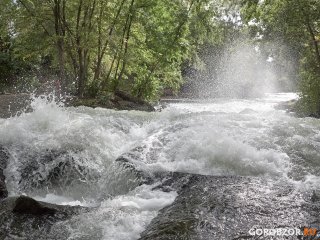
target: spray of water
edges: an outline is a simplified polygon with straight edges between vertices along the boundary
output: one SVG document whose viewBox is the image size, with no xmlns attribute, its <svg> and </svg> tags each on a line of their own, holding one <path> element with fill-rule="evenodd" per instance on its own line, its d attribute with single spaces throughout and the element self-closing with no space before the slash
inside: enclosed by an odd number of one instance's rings
<svg viewBox="0 0 320 240">
<path fill-rule="evenodd" d="M 293 77 L 294 68 L 291 61 L 276 56 L 274 52 L 278 49 L 285 49 L 285 47 L 275 43 L 261 44 L 253 42 L 244 36 L 236 40 L 232 41 L 232 45 L 228 45 L 224 47 L 217 47 L 217 49 L 211 47 L 205 48 L 200 52 L 200 59 L 198 59 L 199 64 L 196 65 L 198 70 L 190 70 L 186 75 L 186 83 L 182 88 L 182 95 L 188 97 L 205 98 L 242 98 L 263 97 L 265 93 L 285 92 L 293 90 L 295 85 Z M 291 55 L 288 52 L 288 57 Z"/>
<path fill-rule="evenodd" d="M 272 65 L 271 58 L 269 61 L 261 55 L 261 52 L 258 47 L 247 43 L 239 43 L 226 51 L 225 52 L 220 63 L 220 70 L 218 74 L 217 88 L 218 94 L 227 97 L 260 97 L 265 93 L 278 91 L 277 81 L 277 77 Z"/>
</svg>

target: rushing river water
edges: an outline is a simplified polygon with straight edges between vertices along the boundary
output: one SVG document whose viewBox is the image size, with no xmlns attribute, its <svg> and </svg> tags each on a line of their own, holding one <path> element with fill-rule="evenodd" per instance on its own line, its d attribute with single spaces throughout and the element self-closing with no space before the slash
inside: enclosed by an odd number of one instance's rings
<svg viewBox="0 0 320 240">
<path fill-rule="evenodd" d="M 34 100 L 32 104 L 34 112 L 7 119 L 0 119 L 0 145 L 5 147 L 11 155 L 5 172 L 9 195 L 25 194 L 40 200 L 54 203 L 95 207 L 94 211 L 77 216 L 65 222 L 57 224 L 54 230 L 72 239 L 138 239 L 140 234 L 157 214 L 160 209 L 172 203 L 178 194 L 173 191 L 152 190 L 156 183 L 149 185 L 140 183 L 138 177 L 116 159 L 123 156 L 134 165 L 135 169 L 151 176 L 156 172 L 167 171 L 174 171 L 207 175 L 226 175 L 257 176 L 278 181 L 289 181 L 299 188 L 320 190 L 320 120 L 312 118 L 299 118 L 282 110 L 276 110 L 275 106 L 281 102 L 297 98 L 297 94 L 287 93 L 267 94 L 264 98 L 247 100 L 229 99 L 217 99 L 209 101 L 171 101 L 163 111 L 151 113 L 132 111 L 119 111 L 81 107 L 75 108 L 65 108 L 55 103 L 39 98 Z"/>
</svg>

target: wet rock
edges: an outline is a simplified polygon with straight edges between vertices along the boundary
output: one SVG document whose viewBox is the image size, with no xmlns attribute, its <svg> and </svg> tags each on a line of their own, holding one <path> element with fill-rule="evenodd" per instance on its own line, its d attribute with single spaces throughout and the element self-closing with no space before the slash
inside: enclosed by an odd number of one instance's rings
<svg viewBox="0 0 320 240">
<path fill-rule="evenodd" d="M 49 215 L 55 214 L 57 210 L 56 209 L 43 206 L 37 201 L 29 197 L 25 196 L 21 196 L 17 198 L 15 202 L 15 208 L 14 206 L 13 211 L 14 213 L 23 214 L 42 215 L 50 214 Z"/>
<path fill-rule="evenodd" d="M 204 176 L 188 174 L 172 173 L 163 182 L 158 188 L 165 190 L 176 190 L 179 194 L 173 204 L 161 210 L 157 216 L 141 235 L 141 240 L 151 240 L 190 239 L 194 240 L 201 239 L 245 239 L 254 238 L 249 233 L 250 228 L 272 228 L 291 227 L 302 229 L 309 226 L 319 226 L 320 222 L 319 211 L 320 213 L 320 202 L 314 201 L 312 192 L 298 190 L 292 185 L 282 182 L 274 182 L 270 180 L 255 178 L 231 176 L 226 177 L 222 176 Z"/>
<path fill-rule="evenodd" d="M 31 198 L 24 196 L 18 197 L 10 197 L 0 202 L 0 211 L 1 215 L 0 222 L 0 239 L 23 239 L 27 240 L 42 239 L 67 239 L 67 236 L 64 237 L 60 236 L 51 236 L 48 234 L 55 224 L 68 219 L 75 215 L 89 211 L 89 209 L 77 206 L 76 207 L 68 206 L 61 206 L 37 201 Z"/>
<path fill-rule="evenodd" d="M 172 140 L 171 134 L 176 133 L 188 127 L 184 124 L 178 123 L 179 124 L 174 124 L 155 133 L 141 143 L 141 145 L 132 149 L 126 153 L 120 156 L 117 161 L 120 161 L 127 164 L 132 166 L 132 168 L 139 169 L 145 169 L 150 164 L 155 164 L 163 152 L 163 150 L 167 144 L 169 144 Z M 150 169 L 151 171 L 147 171 L 142 174 L 149 174 L 153 175 L 157 170 L 153 171 L 155 169 Z"/>
<path fill-rule="evenodd" d="M 314 203 L 315 202 L 320 201 L 320 197 L 319 192 L 313 191 L 311 199 Z"/>
<path fill-rule="evenodd" d="M 8 155 L 6 151 L 3 147 L 0 146 L 0 169 L 5 169 L 7 165 Z"/>
<path fill-rule="evenodd" d="M 0 169 L 0 200 L 7 197 L 8 196 L 8 192 L 6 188 L 5 179 L 5 175 L 4 177 L 3 171 L 4 170 Z"/>
<path fill-rule="evenodd" d="M 249 108 L 245 108 L 245 109 L 238 113 L 241 114 L 249 114 L 247 115 L 251 114 L 255 114 L 257 112 L 255 111 L 254 110 Z"/>
<path fill-rule="evenodd" d="M 6 186 L 4 172 L 3 172 L 7 165 L 8 156 L 4 148 L 0 147 L 0 200 L 7 197 L 8 196 L 8 192 Z"/>
<path fill-rule="evenodd" d="M 115 93 L 110 96 L 104 98 L 102 97 L 101 99 L 97 98 L 75 98 L 67 102 L 67 106 L 76 106 L 74 107 L 83 106 L 95 108 L 98 107 L 111 109 L 124 110 L 133 110 L 151 112 L 155 111 L 155 109 L 152 105 L 145 101 L 135 97 L 125 92 L 121 91 L 116 91 Z"/>
<path fill-rule="evenodd" d="M 82 191 L 91 191 L 91 183 L 97 182 L 100 176 L 97 171 L 86 166 L 85 162 L 91 159 L 77 159 L 73 156 L 82 155 L 75 150 L 74 152 L 69 150 L 69 151 L 49 149 L 43 152 L 32 152 L 23 156 L 23 163 L 18 169 L 20 174 L 19 187 L 22 192 L 30 193 L 30 191 L 40 189 L 58 190 L 70 186 L 81 186 Z M 25 150 L 26 154 L 29 151 Z"/>
<path fill-rule="evenodd" d="M 289 112 L 295 112 L 295 107 L 298 101 L 299 100 L 297 100 L 293 99 L 295 100 L 291 100 L 283 102 L 282 102 L 275 106 L 275 108 L 281 110 L 285 110 Z"/>
<path fill-rule="evenodd" d="M 119 110 L 134 110 L 151 112 L 155 110 L 153 106 L 147 102 L 143 100 L 133 96 L 125 92 L 119 90 L 115 92 L 115 96 L 116 96 L 115 100 L 117 100 L 115 104 Z"/>
<path fill-rule="evenodd" d="M 297 117 L 301 118 L 308 117 L 316 118 L 320 118 L 320 112 L 318 111 L 312 111 L 312 110 L 305 107 L 305 104 L 302 99 L 295 99 L 293 100 L 292 100 L 280 103 L 275 106 L 276 109 L 280 110 L 284 110 L 288 113 L 292 113 Z"/>
<path fill-rule="evenodd" d="M 145 102 L 146 103 L 139 103 L 127 101 L 117 101 L 115 105 L 116 106 L 115 108 L 119 110 L 131 110 L 142 111 L 151 112 L 156 110 L 149 104 Z"/>
<path fill-rule="evenodd" d="M 126 170 L 135 175 L 140 184 L 138 185 L 147 184 L 151 184 L 154 182 L 154 178 L 151 174 L 144 171 L 138 170 L 137 170 L 135 165 L 131 162 L 128 160 L 127 156 L 121 156 L 115 160 L 117 161 L 115 162 L 119 162 L 125 169 Z"/>
</svg>

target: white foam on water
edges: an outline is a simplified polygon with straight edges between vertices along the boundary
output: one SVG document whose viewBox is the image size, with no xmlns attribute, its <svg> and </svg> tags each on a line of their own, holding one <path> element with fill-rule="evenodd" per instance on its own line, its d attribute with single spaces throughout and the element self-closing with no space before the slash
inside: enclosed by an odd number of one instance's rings
<svg viewBox="0 0 320 240">
<path fill-rule="evenodd" d="M 269 94 L 265 98 L 246 100 L 239 99 L 173 103 L 161 112 L 151 113 L 132 111 L 117 111 L 98 108 L 94 109 L 85 107 L 67 108 L 45 98 L 35 98 L 32 104 L 34 111 L 7 119 L 0 119 L 0 145 L 5 147 L 10 154 L 8 166 L 5 171 L 8 188 L 11 195 L 27 194 L 40 200 L 60 204 L 88 206 L 99 203 L 99 207 L 93 211 L 76 216 L 55 229 L 64 229 L 71 239 L 138 239 L 140 234 L 156 215 L 160 209 L 172 203 L 176 196 L 175 192 L 166 193 L 145 185 L 135 188 L 134 178 L 114 161 L 121 155 L 129 152 L 136 147 L 141 147 L 142 151 L 137 151 L 131 161 L 139 168 L 146 171 L 168 170 L 213 175 L 232 175 L 259 176 L 292 181 L 305 188 L 319 189 L 320 155 L 320 120 L 311 118 L 298 118 L 281 110 L 276 110 L 275 105 L 281 102 L 297 98 L 297 94 Z M 88 174 L 77 180 L 77 184 L 72 184 L 68 180 L 74 176 L 72 172 L 63 173 L 59 188 L 24 186 L 32 180 L 40 182 L 47 179 L 58 164 L 69 161 L 77 167 L 76 172 Z M 22 172 L 29 172 L 26 178 Z"/>
<path fill-rule="evenodd" d="M 54 229 L 61 232 L 66 231 L 69 239 L 83 239 L 84 236 L 88 236 L 88 239 L 123 240 L 132 240 L 140 238 L 140 234 L 157 214 L 160 209 L 171 204 L 177 196 L 177 192 L 163 192 L 159 190 L 152 190 L 153 186 L 143 185 L 125 195 L 118 196 L 112 199 L 108 199 L 102 202 L 100 207 L 93 211 L 75 217 L 68 221 L 56 225 Z"/>
<path fill-rule="evenodd" d="M 10 154 L 11 157 L 6 170 L 8 188 L 11 194 L 22 194 L 24 190 L 19 189 L 20 180 L 27 181 L 30 179 L 22 179 L 20 169 L 27 165 L 32 161 L 34 162 L 32 166 L 40 166 L 40 173 L 41 177 L 47 176 L 54 168 L 57 161 L 63 162 L 68 158 L 80 166 L 102 175 L 114 174 L 115 168 L 112 166 L 116 158 L 123 153 L 127 152 L 147 136 L 149 129 L 143 126 L 144 114 L 128 113 L 118 113 L 112 110 L 96 110 L 84 107 L 76 108 L 65 108 L 54 102 L 41 97 L 34 99 L 32 106 L 34 111 L 30 113 L 25 113 L 18 117 L 14 117 L 3 121 L 0 127 L 0 145 L 5 146 Z M 58 155 L 54 161 L 47 160 L 44 162 L 42 154 L 50 156 L 52 151 Z"/>
<path fill-rule="evenodd" d="M 77 206 L 89 207 L 93 207 L 96 205 L 85 201 L 81 201 L 68 197 L 60 196 L 53 194 L 46 194 L 46 196 L 45 197 L 37 196 L 33 197 L 35 200 L 49 203 L 54 204 L 62 205 Z"/>
<path fill-rule="evenodd" d="M 282 102 L 298 98 L 297 94 L 291 93 L 282 93 L 278 94 L 267 94 L 265 98 L 248 100 L 217 100 L 206 102 L 186 102 L 169 104 L 163 114 L 169 119 L 167 126 L 149 137 L 140 145 L 145 146 L 139 158 L 131 159 L 141 170 L 150 171 L 177 171 L 210 175 L 227 175 L 260 176 L 281 178 L 296 182 L 301 182 L 313 188 L 317 185 L 310 182 L 317 182 L 320 178 L 314 169 L 320 169 L 320 147 L 318 139 L 320 127 L 320 120 L 308 118 L 297 118 L 283 110 L 276 110 L 275 106 Z M 309 174 L 315 177 L 310 178 Z"/>
<path fill-rule="evenodd" d="M 297 99 L 298 95 L 295 93 L 280 93 L 276 94 L 266 94 L 265 98 L 251 99 L 218 99 L 204 100 L 195 102 L 191 102 L 184 103 L 186 102 L 174 103 L 170 104 L 170 108 L 191 112 L 203 112 L 207 111 L 225 113 L 240 113 L 245 110 L 249 110 L 259 112 L 266 112 L 274 110 L 274 106 L 281 102 Z"/>
</svg>

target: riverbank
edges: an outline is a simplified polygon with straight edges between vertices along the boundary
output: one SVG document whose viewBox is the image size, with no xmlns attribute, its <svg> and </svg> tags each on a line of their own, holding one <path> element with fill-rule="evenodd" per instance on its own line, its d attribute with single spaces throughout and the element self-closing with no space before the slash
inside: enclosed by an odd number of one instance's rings
<svg viewBox="0 0 320 240">
<path fill-rule="evenodd" d="M 320 119 L 320 115 L 315 113 L 311 113 L 310 111 L 306 111 L 301 100 L 299 99 L 293 99 L 295 100 L 291 100 L 284 102 L 280 103 L 275 107 L 277 108 L 275 109 L 284 110 L 289 113 L 294 113 L 297 117 L 302 118 L 309 117 L 316 118 Z"/>
<path fill-rule="evenodd" d="M 69 107 L 72 106 L 76 107 L 80 106 L 84 106 L 94 108 L 101 107 L 99 108 L 104 108 L 120 110 L 131 110 L 144 111 L 151 112 L 156 110 L 152 105 L 147 102 L 134 97 L 127 94 L 123 92 L 118 91 L 112 98 L 105 99 L 91 98 L 82 98 L 82 99 L 74 97 L 68 98 L 65 101 L 65 105 Z M 19 94 L 0 94 L 0 118 L 8 118 L 14 116 L 19 115 L 23 112 L 28 112 L 33 110 L 30 106 L 31 102 L 32 102 L 31 95 L 27 93 L 21 93 Z"/>
<path fill-rule="evenodd" d="M 114 95 L 103 98 L 104 97 L 98 98 L 75 98 L 68 100 L 67 99 L 66 105 L 69 106 L 75 106 L 73 107 L 81 106 L 85 106 L 94 108 L 98 107 L 111 109 L 122 110 L 133 110 L 150 112 L 155 111 L 155 109 L 152 105 L 145 101 L 130 95 L 122 91 L 115 91 Z"/>
</svg>

